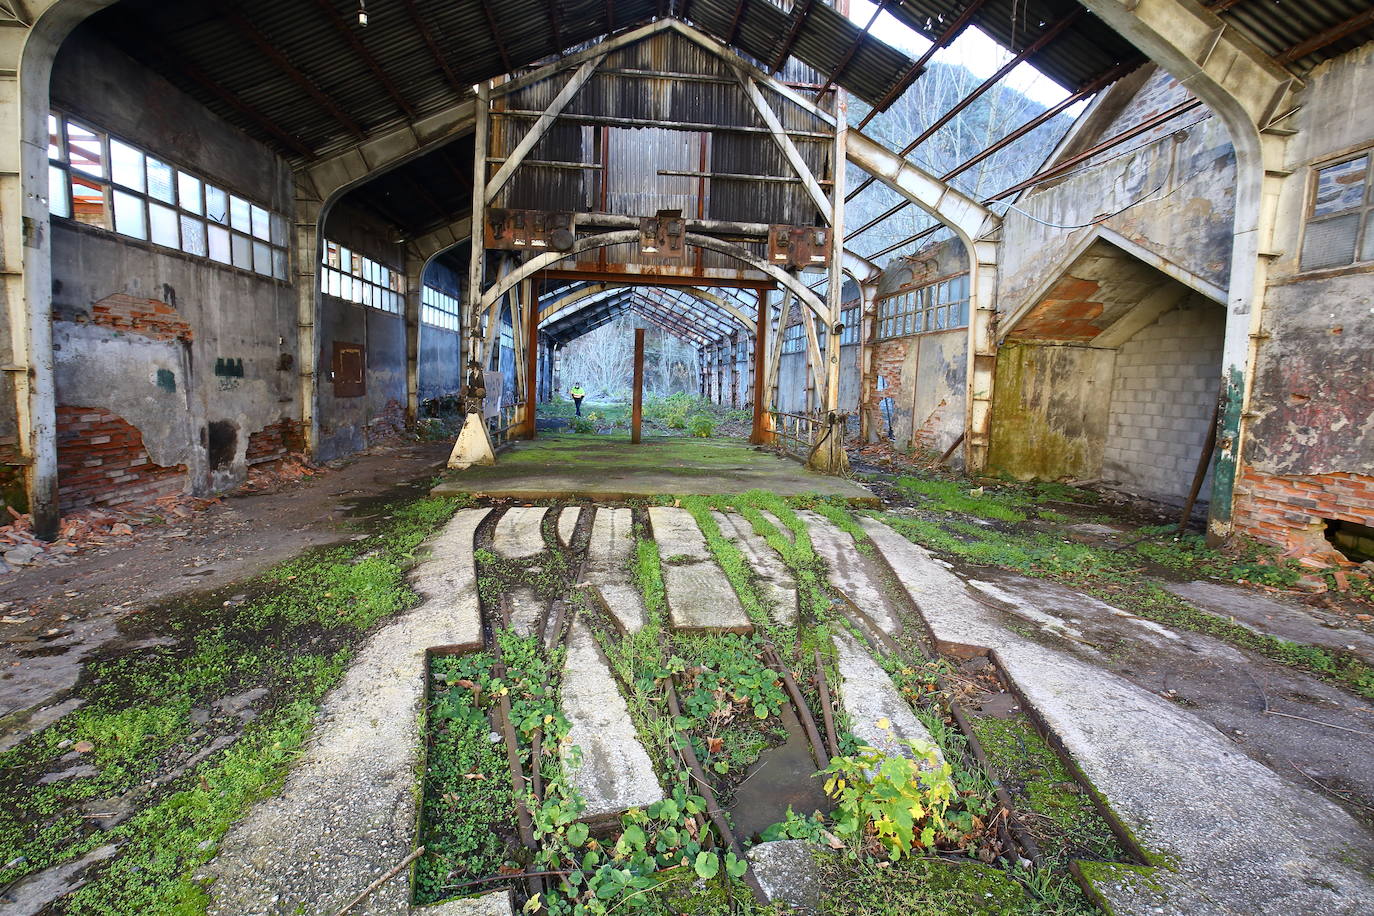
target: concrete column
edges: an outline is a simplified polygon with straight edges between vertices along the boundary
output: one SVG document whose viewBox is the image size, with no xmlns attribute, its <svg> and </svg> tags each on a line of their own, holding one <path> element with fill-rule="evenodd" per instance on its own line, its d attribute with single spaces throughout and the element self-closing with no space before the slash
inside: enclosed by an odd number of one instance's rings
<svg viewBox="0 0 1374 916">
<path fill-rule="evenodd" d="M 981 240 L 965 245 L 970 261 L 969 283 L 970 287 L 969 324 L 967 339 L 967 387 L 964 448 L 965 466 L 970 473 L 982 472 L 986 465 L 991 435 L 992 404 L 996 357 L 995 341 L 997 268 L 995 242 Z"/>
<path fill-rule="evenodd" d="M 406 409 L 406 425 L 413 427 L 418 420 L 419 402 L 419 358 L 422 329 L 421 321 L 424 260 L 412 251 L 407 251 L 405 263 L 405 273 L 406 291 L 404 297 L 405 307 L 404 314 L 406 341 L 407 392 Z"/>
<path fill-rule="evenodd" d="M 295 278 L 297 298 L 297 355 L 301 420 L 308 455 L 314 455 L 318 446 L 319 434 L 319 419 L 317 413 L 318 368 L 321 357 L 317 321 L 320 303 L 319 265 L 321 256 L 321 228 L 325 213 L 323 202 L 298 184 L 295 205 L 294 239 L 295 243 Z"/>
</svg>

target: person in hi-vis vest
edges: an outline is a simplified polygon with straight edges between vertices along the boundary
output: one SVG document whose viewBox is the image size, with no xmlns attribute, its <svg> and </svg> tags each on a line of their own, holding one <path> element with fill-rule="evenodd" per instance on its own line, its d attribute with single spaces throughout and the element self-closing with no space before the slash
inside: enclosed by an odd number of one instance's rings
<svg viewBox="0 0 1374 916">
<path fill-rule="evenodd" d="M 581 416 L 581 408 L 582 402 L 585 396 L 585 392 L 580 384 L 575 384 L 569 392 L 574 403 L 577 416 Z"/>
</svg>

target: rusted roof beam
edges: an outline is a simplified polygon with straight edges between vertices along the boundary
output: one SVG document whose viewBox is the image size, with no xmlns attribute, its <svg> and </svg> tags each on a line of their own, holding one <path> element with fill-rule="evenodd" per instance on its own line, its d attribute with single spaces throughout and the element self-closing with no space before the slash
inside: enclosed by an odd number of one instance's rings
<svg viewBox="0 0 1374 916">
<path fill-rule="evenodd" d="M 608 32 L 614 32 L 616 25 L 614 5 L 614 0 L 605 0 L 605 8 Z"/>
<path fill-rule="evenodd" d="M 976 13 L 987 0 L 972 0 L 961 13 L 930 46 L 920 58 L 916 60 L 903 76 L 860 122 L 859 129 L 863 128 L 878 114 L 884 111 L 899 98 L 922 72 L 936 52 L 952 43 L 968 25 Z"/>
<path fill-rule="evenodd" d="M 366 136 L 361 126 L 303 72 L 265 35 L 252 23 L 243 17 L 231 3 L 220 0 L 218 6 L 226 20 L 274 63 L 295 83 L 320 105 L 347 131 L 357 140 Z"/>
<path fill-rule="evenodd" d="M 501 37 L 492 9 L 492 4 L 480 1 L 479 5 L 482 9 L 490 31 L 492 39 L 496 46 L 506 72 L 510 73 L 513 69 L 510 56 L 504 42 Z"/>
<path fill-rule="evenodd" d="M 1056 22 L 1037 39 L 1017 54 L 987 79 L 963 98 L 898 153 L 904 157 L 908 155 L 999 82 L 1014 69 L 1034 54 L 1041 50 L 1081 17 L 1085 11 L 1083 7 L 1077 5 L 1070 13 Z M 870 176 L 845 198 L 847 202 L 851 200 L 876 180 Z"/>
<path fill-rule="evenodd" d="M 770 72 L 776 74 L 781 70 L 802 28 L 809 16 L 812 6 L 813 0 L 801 0 L 793 9 L 792 20 L 783 42 L 775 55 L 770 67 Z"/>
<path fill-rule="evenodd" d="M 854 40 L 845 55 L 837 65 L 830 73 L 816 97 L 818 103 L 832 87 L 837 79 L 843 75 L 877 20 L 886 9 L 888 0 L 880 0 L 869 20 Z"/>
<path fill-rule="evenodd" d="M 415 110 L 404 97 L 386 71 L 362 42 L 354 30 L 343 20 L 331 0 L 316 0 L 317 5 L 330 21 L 335 30 L 351 48 L 355 54 L 373 74 L 402 113 L 413 120 L 417 116 Z"/>
<path fill-rule="evenodd" d="M 1320 50 L 1342 39 L 1367 26 L 1374 24 L 1374 6 L 1366 11 L 1359 13 L 1340 23 L 1322 31 L 1304 41 L 1294 45 L 1276 56 L 1277 61 L 1284 64 L 1291 63 Z"/>
<path fill-rule="evenodd" d="M 1216 13 L 1222 12 L 1244 1 L 1242 0 L 1218 0 L 1208 6 L 1209 11 Z"/>
<path fill-rule="evenodd" d="M 195 64 L 172 50 L 165 36 L 159 36 L 161 40 L 145 44 L 147 49 L 167 74 L 180 72 L 253 121 L 285 147 L 297 153 L 306 159 L 315 159 L 315 152 L 299 138 L 289 133 L 269 117 L 225 87 Z M 147 23 L 142 21 L 127 22 L 129 29 L 120 29 L 121 33 L 128 32 L 130 40 L 135 32 L 144 38 L 158 33 Z"/>
<path fill-rule="evenodd" d="M 733 45 L 738 37 L 738 33 L 742 18 L 742 14 L 747 0 L 738 0 L 728 34 L 727 44 Z"/>
<path fill-rule="evenodd" d="M 432 35 L 419 10 L 413 0 L 402 0 L 409 16 L 417 31 L 424 41 L 433 59 L 444 75 L 447 82 L 460 95 L 466 93 L 468 88 L 463 85 L 454 72 Z"/>
</svg>

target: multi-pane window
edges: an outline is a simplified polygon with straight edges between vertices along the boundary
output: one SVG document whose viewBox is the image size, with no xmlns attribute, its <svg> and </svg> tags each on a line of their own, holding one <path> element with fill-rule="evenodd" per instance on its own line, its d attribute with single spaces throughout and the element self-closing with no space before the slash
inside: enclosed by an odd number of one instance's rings
<svg viewBox="0 0 1374 916">
<path fill-rule="evenodd" d="M 326 240 L 322 262 L 321 290 L 328 295 L 395 314 L 401 314 L 403 310 L 403 280 L 398 272 L 333 241 Z"/>
<path fill-rule="evenodd" d="M 964 274 L 916 289 L 895 294 L 878 301 L 879 338 L 885 339 L 920 333 L 964 327 L 968 321 L 968 275 Z"/>
<path fill-rule="evenodd" d="M 276 279 L 288 280 L 287 220 L 282 216 L 162 160 L 137 147 L 62 114 L 49 114 L 49 210 L 53 216 L 69 219 Z"/>
<path fill-rule="evenodd" d="M 425 284 L 421 292 L 421 319 L 423 323 L 440 328 L 455 331 L 460 330 L 460 306 L 457 298 Z"/>
<path fill-rule="evenodd" d="M 1374 260 L 1374 170 L 1370 167 L 1371 153 L 1366 153 L 1315 170 L 1311 208 L 1306 222 L 1300 265 L 1303 270 L 1341 267 L 1357 262 Z"/>
<path fill-rule="evenodd" d="M 784 331 L 783 338 L 780 350 L 780 354 L 798 353 L 806 351 L 808 347 L 804 325 L 800 322 L 789 326 Z M 824 350 L 826 346 L 827 332 L 825 324 L 818 319 L 814 319 L 819 349 Z"/>
<path fill-rule="evenodd" d="M 841 311 L 841 319 L 842 329 L 840 341 L 842 346 L 858 343 L 860 338 L 860 308 L 856 306 Z"/>
</svg>

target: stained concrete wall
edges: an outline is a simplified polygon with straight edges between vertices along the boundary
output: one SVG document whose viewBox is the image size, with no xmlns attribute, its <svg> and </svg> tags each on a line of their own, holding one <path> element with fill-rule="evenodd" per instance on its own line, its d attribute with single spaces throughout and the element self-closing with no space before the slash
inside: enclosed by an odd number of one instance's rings
<svg viewBox="0 0 1374 916">
<path fill-rule="evenodd" d="M 186 465 L 188 488 L 201 494 L 233 486 L 245 477 L 250 436 L 274 424 L 299 422 L 298 388 L 293 356 L 296 350 L 296 298 L 292 285 L 69 221 L 55 218 L 52 230 L 55 368 L 58 404 L 105 409 L 137 427 L 148 458 L 160 465 Z M 224 123 L 203 107 L 86 30 L 78 29 L 57 54 L 51 85 L 53 105 L 224 187 L 291 217 L 294 185 L 286 162 Z M 231 429 L 233 441 L 213 467 L 209 455 L 212 423 L 219 439 Z M 242 375 L 215 375 L 215 365 L 222 360 L 242 361 Z M 100 447 L 76 437 L 65 439 L 67 448 Z M 123 476 L 111 459 L 111 482 Z"/>
<path fill-rule="evenodd" d="M 1116 351 L 1083 346 L 1012 341 L 1000 347 L 997 357 L 993 419 L 994 434 L 989 455 L 989 468 L 995 473 L 1005 473 L 1018 479 L 1096 480 L 1102 467 Z"/>
<path fill-rule="evenodd" d="M 1100 224 L 1191 273 L 1223 288 L 1228 282 L 1236 181 L 1234 155 L 1227 132 L 1219 120 L 1200 108 L 1178 115 L 1156 129 L 1088 160 L 1063 179 L 1023 194 L 1005 217 L 999 254 L 998 310 L 1003 315 L 1018 313 L 1050 278 L 1059 275 L 1068 258 Z M 1060 155 L 1093 145 L 1188 99 L 1188 93 L 1169 74 L 1152 69 L 1133 80 L 1123 80 L 1095 104 L 1110 116 L 1093 118 L 1090 110 L 1081 131 Z"/>
<path fill-rule="evenodd" d="M 1226 314 L 1221 306 L 1195 295 L 1131 337 L 1118 349 L 1101 477 L 1128 492 L 1168 502 L 1181 503 L 1187 496 L 1211 422 L 1218 392 Z M 1203 501 L 1208 495 L 1204 484 Z"/>
<path fill-rule="evenodd" d="M 319 352 L 319 386 L 317 392 L 319 423 L 318 458 L 328 460 L 364 449 L 371 443 L 398 432 L 403 423 L 406 398 L 406 348 L 403 316 L 323 294 L 318 322 Z M 394 239 L 395 230 L 373 214 L 341 201 L 332 208 L 326 219 L 323 236 L 392 269 L 404 272 L 404 250 Z M 366 361 L 365 392 L 360 396 L 338 397 L 332 377 L 334 342 L 362 345 Z"/>
</svg>

